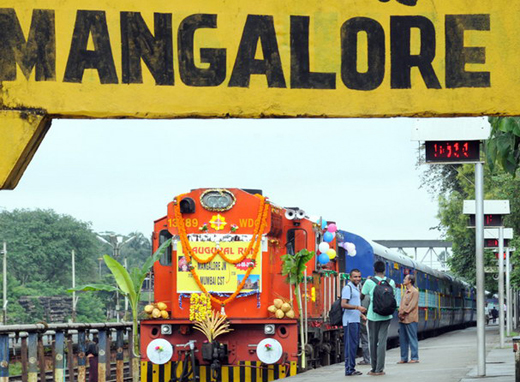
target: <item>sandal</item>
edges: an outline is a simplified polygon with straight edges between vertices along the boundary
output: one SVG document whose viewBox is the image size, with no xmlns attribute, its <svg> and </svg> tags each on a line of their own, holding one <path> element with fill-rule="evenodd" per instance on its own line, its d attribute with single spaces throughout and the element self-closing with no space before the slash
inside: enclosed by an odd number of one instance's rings
<svg viewBox="0 0 520 382">
<path fill-rule="evenodd" d="M 419 363 L 419 360 L 410 360 L 409 363 Z"/>
<path fill-rule="evenodd" d="M 396 363 L 398 364 L 404 364 L 409 362 L 407 361 L 405 361 L 401 360 Z"/>
</svg>

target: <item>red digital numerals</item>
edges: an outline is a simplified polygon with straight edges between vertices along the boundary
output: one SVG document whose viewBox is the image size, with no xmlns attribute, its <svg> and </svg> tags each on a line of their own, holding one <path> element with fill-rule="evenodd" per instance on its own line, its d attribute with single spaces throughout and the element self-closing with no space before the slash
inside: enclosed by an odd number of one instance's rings
<svg viewBox="0 0 520 382">
<path fill-rule="evenodd" d="M 444 143 L 433 143 L 433 154 L 435 158 L 443 158 L 447 159 L 460 158 L 470 158 L 469 151 L 469 142 L 446 142 Z"/>
</svg>

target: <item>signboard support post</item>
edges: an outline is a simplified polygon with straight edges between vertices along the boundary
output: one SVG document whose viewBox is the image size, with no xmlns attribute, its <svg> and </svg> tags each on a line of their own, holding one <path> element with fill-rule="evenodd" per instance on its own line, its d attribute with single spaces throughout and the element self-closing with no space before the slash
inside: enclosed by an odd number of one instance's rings
<svg viewBox="0 0 520 382">
<path fill-rule="evenodd" d="M 500 347 L 503 348 L 505 343 L 504 332 L 504 296 L 504 260 L 503 256 L 504 252 L 504 237 L 503 228 L 502 225 L 499 229 L 499 273 L 498 288 L 499 298 L 498 302 L 499 306 L 499 323 L 500 343 Z"/>
<path fill-rule="evenodd" d="M 513 305 L 512 303 L 511 296 L 510 273 L 510 250 L 509 246 L 506 250 L 506 297 L 507 305 L 506 303 L 507 309 L 506 313 L 507 333 L 507 337 L 511 336 L 512 328 L 512 313 L 511 315 Z"/>
<path fill-rule="evenodd" d="M 484 267 L 484 206 L 483 187 L 484 183 L 483 168 L 483 163 L 479 162 L 475 164 L 475 197 L 476 207 L 475 212 L 476 262 L 477 312 L 477 376 L 481 377 L 486 375 L 486 362 L 485 339 L 485 287 L 484 282 L 485 278 Z"/>
<path fill-rule="evenodd" d="M 7 295 L 7 247 L 6 242 L 3 242 L 3 252 L 2 250 L 3 258 L 3 321 L 2 319 L 3 325 L 7 325 L 7 302 L 8 304 Z"/>
</svg>

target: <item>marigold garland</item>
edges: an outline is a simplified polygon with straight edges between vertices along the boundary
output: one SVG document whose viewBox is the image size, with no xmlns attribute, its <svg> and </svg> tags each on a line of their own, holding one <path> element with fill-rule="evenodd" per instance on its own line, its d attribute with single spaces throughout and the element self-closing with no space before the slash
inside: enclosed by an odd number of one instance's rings
<svg viewBox="0 0 520 382">
<path fill-rule="evenodd" d="M 269 204 L 266 197 L 259 195 L 260 203 L 257 219 L 255 221 L 255 226 L 251 241 L 248 247 L 244 253 L 239 259 L 231 260 L 223 253 L 222 249 L 218 248 L 212 256 L 205 260 L 200 259 L 193 252 L 187 236 L 184 220 L 180 211 L 180 205 L 176 202 L 181 199 L 185 194 L 179 196 L 175 199 L 174 212 L 182 247 L 185 252 L 186 261 L 190 264 L 189 269 L 196 283 L 204 294 L 208 295 L 214 303 L 220 304 L 222 308 L 227 304 L 233 301 L 243 288 L 254 267 L 248 267 L 243 279 L 233 294 L 224 301 L 218 299 L 209 294 L 209 293 L 201 282 L 196 272 L 195 268 L 191 263 L 192 258 L 199 263 L 209 263 L 218 255 L 228 263 L 237 264 L 243 261 L 253 250 L 252 259 L 253 263 L 256 263 L 257 254 L 261 243 L 262 235 L 267 224 L 267 219 L 269 208 Z"/>
</svg>

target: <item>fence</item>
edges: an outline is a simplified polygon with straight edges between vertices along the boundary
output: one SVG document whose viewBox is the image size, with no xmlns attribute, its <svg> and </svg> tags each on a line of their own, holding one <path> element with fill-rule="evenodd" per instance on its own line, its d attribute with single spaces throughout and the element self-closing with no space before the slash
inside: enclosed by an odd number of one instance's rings
<svg viewBox="0 0 520 382">
<path fill-rule="evenodd" d="M 98 338 L 98 382 L 105 382 L 112 378 L 112 365 L 115 360 L 115 367 L 116 381 L 121 382 L 125 379 L 124 368 L 125 357 L 131 360 L 132 354 L 132 336 L 131 323 L 124 323 L 97 323 L 45 324 L 0 326 L 0 382 L 7 382 L 10 378 L 10 365 L 15 363 L 21 366 L 21 381 L 26 382 L 47 381 L 49 372 L 52 372 L 52 380 L 56 382 L 85 382 L 88 370 L 86 351 L 91 336 Z M 132 376 L 132 370 L 129 370 L 128 376 Z"/>
</svg>

